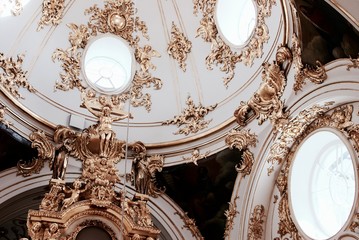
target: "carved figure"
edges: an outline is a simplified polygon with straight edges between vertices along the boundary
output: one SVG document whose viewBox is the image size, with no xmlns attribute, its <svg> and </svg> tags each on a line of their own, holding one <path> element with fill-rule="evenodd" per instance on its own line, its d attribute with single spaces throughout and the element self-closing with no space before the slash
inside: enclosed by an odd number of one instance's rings
<svg viewBox="0 0 359 240">
<path fill-rule="evenodd" d="M 73 186 L 75 188 L 68 190 L 65 188 L 64 187 L 64 192 L 69 193 L 71 193 L 71 195 L 70 197 L 63 200 L 63 205 L 61 209 L 62 210 L 66 209 L 67 208 L 74 203 L 77 202 L 81 193 L 87 190 L 87 185 L 84 189 L 80 189 L 82 184 L 80 180 L 78 180 L 78 179 L 74 181 Z"/>
<path fill-rule="evenodd" d="M 148 72 L 150 68 L 154 70 L 157 68 L 151 63 L 151 58 L 154 57 L 159 57 L 161 56 L 156 50 L 152 49 L 152 47 L 148 45 L 145 45 L 144 48 L 137 48 L 135 53 L 135 57 L 138 62 L 140 63 L 141 71 L 142 74 L 148 74 Z"/>
<path fill-rule="evenodd" d="M 61 234 L 60 229 L 59 231 L 58 224 L 56 223 L 51 223 L 47 229 L 46 227 L 44 234 L 44 238 L 42 239 L 47 240 L 58 240 Z"/>
<path fill-rule="evenodd" d="M 29 227 L 29 233 L 31 237 L 31 239 L 35 240 L 39 240 L 42 239 L 42 234 L 41 230 L 42 224 L 39 222 L 34 222 L 31 227 L 30 229 Z"/>
<path fill-rule="evenodd" d="M 53 172 L 52 177 L 52 179 L 55 179 L 64 180 L 65 175 L 68 161 L 68 155 L 67 150 L 64 145 L 59 148 L 59 151 L 55 158 L 55 159 L 50 162 L 50 168 Z"/>
</svg>

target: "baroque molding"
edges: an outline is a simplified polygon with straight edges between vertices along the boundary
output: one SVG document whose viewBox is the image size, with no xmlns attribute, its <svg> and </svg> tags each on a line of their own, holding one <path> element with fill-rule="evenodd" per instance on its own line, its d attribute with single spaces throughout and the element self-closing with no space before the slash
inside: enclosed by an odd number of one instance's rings
<svg viewBox="0 0 359 240">
<path fill-rule="evenodd" d="M 19 54 L 16 59 L 10 58 L 5 57 L 3 53 L 0 53 L 0 83 L 3 88 L 9 92 L 12 96 L 16 98 L 20 98 L 25 99 L 19 92 L 19 87 L 26 88 L 30 92 L 35 92 L 35 90 L 28 82 L 26 77 L 27 71 L 22 70 L 22 66 L 24 55 Z"/>
<path fill-rule="evenodd" d="M 315 62 L 318 64 L 314 67 L 304 66 L 301 59 L 302 53 L 298 37 L 294 34 L 293 33 L 292 40 L 292 48 L 294 67 L 296 72 L 294 78 L 295 78 L 295 82 L 293 86 L 293 91 L 297 92 L 302 89 L 306 79 L 315 84 L 320 84 L 324 82 L 327 78 L 326 70 L 325 69 L 319 61 Z"/>
<path fill-rule="evenodd" d="M 171 34 L 171 38 L 167 49 L 168 54 L 179 63 L 180 68 L 185 72 L 186 70 L 186 64 L 185 62 L 187 58 L 187 54 L 191 52 L 192 44 L 185 35 L 181 32 L 180 31 L 176 25 L 172 22 Z"/>
<path fill-rule="evenodd" d="M 186 228 L 187 229 L 191 232 L 193 237 L 197 240 L 204 240 L 204 238 L 200 232 L 198 228 L 194 219 L 189 218 L 186 212 L 182 213 L 178 212 L 173 213 L 176 214 L 180 216 L 180 217 L 183 221 L 184 222 L 184 226 L 182 226 L 182 229 Z"/>
<path fill-rule="evenodd" d="M 152 87 L 156 90 L 162 89 L 162 81 L 152 76 L 150 71 L 157 69 L 150 60 L 154 57 L 160 57 L 160 54 L 149 45 L 139 46 L 140 37 L 134 34 L 141 31 L 143 38 L 149 40 L 146 23 L 135 17 L 134 3 L 129 0 L 118 1 L 112 0 L 105 0 L 104 9 L 100 9 L 97 4 L 85 10 L 85 14 L 90 15 L 89 22 L 85 24 L 78 25 L 74 23 L 66 24 L 72 31 L 69 36 L 70 47 L 64 50 L 59 48 L 55 50 L 52 56 L 53 61 L 58 60 L 61 64 L 63 71 L 60 75 L 60 81 L 56 81 L 55 88 L 63 91 L 67 91 L 76 88 L 81 92 L 88 90 L 88 86 L 81 77 L 81 60 L 84 50 L 90 39 L 101 34 L 110 33 L 118 36 L 127 41 L 134 50 L 135 58 L 141 67 L 136 72 L 129 90 L 122 94 L 116 95 L 117 99 L 123 103 L 129 101 L 135 107 L 144 107 L 147 111 L 151 111 L 151 95 L 147 93 L 143 93 L 143 89 Z M 99 98 L 100 96 L 94 96 Z"/>
<path fill-rule="evenodd" d="M 39 22 L 38 26 L 37 31 L 41 30 L 45 25 L 49 25 L 51 24 L 55 26 L 57 26 L 61 21 L 63 17 L 65 0 L 44 0 L 42 3 L 42 15 Z"/>
<path fill-rule="evenodd" d="M 256 143 L 258 142 L 256 134 L 250 133 L 250 130 L 246 129 L 237 130 L 233 129 L 227 134 L 227 136 L 225 140 L 226 145 L 231 149 L 235 148 L 242 152 L 242 159 L 240 163 L 235 166 L 237 172 L 242 174 L 245 176 L 250 174 L 251 172 L 254 161 L 254 157 L 252 152 L 247 148 L 252 147 L 256 147 Z"/>
<path fill-rule="evenodd" d="M 247 102 L 241 102 L 239 107 L 235 110 L 234 115 L 238 124 L 243 127 L 245 126 L 248 119 L 253 116 L 258 119 L 258 124 L 261 125 L 265 120 L 270 119 L 275 130 L 276 130 L 287 121 L 288 113 L 284 111 L 284 103 L 280 98 L 282 95 L 286 85 L 286 78 L 282 66 L 285 61 L 292 61 L 292 55 L 289 49 L 284 46 L 280 46 L 277 51 L 276 56 L 276 60 L 271 63 L 265 62 L 263 65 L 262 82 L 259 88 Z"/>
<path fill-rule="evenodd" d="M 209 155 L 210 151 L 208 151 L 203 154 L 200 153 L 199 149 L 194 149 L 193 152 L 192 152 L 190 157 L 182 157 L 183 160 L 187 162 L 191 162 L 195 164 L 197 166 L 198 166 L 198 162 L 197 161 L 207 157 Z"/>
<path fill-rule="evenodd" d="M 246 46 L 239 52 L 235 51 L 223 41 L 219 35 L 215 20 L 215 10 L 216 0 L 208 0 L 202 1 L 198 0 L 194 0 L 194 14 L 201 12 L 202 18 L 200 21 L 200 26 L 197 30 L 197 37 L 201 36 L 204 41 L 211 44 L 211 51 L 207 56 L 205 62 L 208 69 L 212 70 L 214 65 L 220 65 L 219 69 L 227 74 L 223 79 L 225 87 L 234 78 L 236 65 L 237 63 L 242 62 L 247 66 L 252 66 L 254 59 L 259 58 L 263 55 L 263 46 L 269 39 L 269 31 L 267 26 L 265 23 L 265 19 L 271 15 L 271 7 L 276 3 L 275 0 L 268 0 L 270 1 L 261 0 L 255 1 L 257 4 L 257 23 L 253 35 Z"/>
<path fill-rule="evenodd" d="M 264 222 L 263 218 L 265 217 L 265 210 L 263 205 L 256 205 L 251 214 L 248 225 L 248 235 L 247 233 L 248 240 L 258 240 L 262 239 L 264 230 L 263 228 Z"/>
<path fill-rule="evenodd" d="M 237 205 L 236 200 L 240 197 L 236 196 L 231 203 L 230 201 L 229 203 L 229 207 L 226 211 L 225 209 L 224 215 L 226 216 L 226 223 L 225 227 L 224 238 L 225 238 L 229 237 L 230 231 L 233 230 L 234 220 L 234 219 L 239 213 L 237 210 Z"/>
<path fill-rule="evenodd" d="M 213 120 L 209 120 L 207 121 L 203 118 L 210 112 L 214 110 L 217 106 L 217 104 L 211 105 L 207 107 L 203 107 L 201 103 L 197 106 L 194 103 L 191 97 L 189 95 L 186 100 L 187 108 L 183 109 L 181 115 L 174 116 L 174 119 L 169 120 L 162 122 L 162 125 L 167 125 L 171 124 L 176 125 L 180 128 L 177 132 L 173 133 L 176 135 L 181 134 L 187 135 L 191 133 L 195 133 L 208 127 L 209 123 Z M 184 125 L 184 127 L 180 127 Z"/>
</svg>

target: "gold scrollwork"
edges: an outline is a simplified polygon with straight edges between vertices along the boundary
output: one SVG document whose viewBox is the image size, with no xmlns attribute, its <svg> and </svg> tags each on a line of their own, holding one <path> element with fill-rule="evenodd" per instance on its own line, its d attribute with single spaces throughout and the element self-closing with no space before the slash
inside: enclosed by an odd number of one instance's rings
<svg viewBox="0 0 359 240">
<path fill-rule="evenodd" d="M 148 93 L 144 94 L 142 90 L 146 87 L 148 88 L 152 86 L 156 91 L 162 88 L 162 81 L 152 76 L 150 70 L 155 70 L 156 68 L 150 60 L 154 57 L 160 57 L 159 53 L 150 46 L 146 45 L 142 47 L 139 44 L 140 38 L 133 33 L 140 31 L 145 39 L 149 39 L 145 22 L 134 16 L 135 11 L 133 2 L 128 0 L 119 1 L 111 0 L 107 0 L 104 5 L 104 9 L 100 9 L 97 4 L 85 10 L 85 14 L 91 15 L 87 25 L 78 25 L 71 23 L 67 25 L 72 31 L 69 36 L 69 41 L 72 46 L 65 50 L 61 49 L 56 49 L 52 56 L 53 61 L 57 60 L 61 62 L 61 66 L 64 72 L 60 74 L 61 80 L 56 82 L 55 87 L 57 89 L 65 91 L 76 88 L 82 92 L 88 90 L 86 85 L 80 77 L 81 69 L 81 60 L 84 49 L 91 38 L 99 34 L 110 33 L 114 34 L 122 38 L 128 42 L 130 46 L 134 48 L 135 58 L 141 67 L 135 74 L 132 85 L 128 91 L 119 95 L 115 95 L 119 101 L 124 102 L 128 100 L 135 107 L 144 106 L 148 112 L 151 108 L 151 97 Z"/>
<path fill-rule="evenodd" d="M 64 0 L 44 0 L 42 4 L 42 15 L 40 21 L 38 25 L 37 31 L 41 30 L 45 25 L 49 25 L 51 24 L 55 26 L 58 25 L 61 21 L 63 16 L 64 8 Z"/>
<path fill-rule="evenodd" d="M 251 214 L 248 225 L 248 235 L 247 233 L 248 240 L 257 240 L 262 239 L 263 235 L 263 226 L 264 222 L 263 218 L 265 217 L 265 213 L 264 215 L 265 210 L 263 205 L 256 205 Z"/>
<path fill-rule="evenodd" d="M 29 92 L 34 92 L 35 90 L 28 82 L 26 75 L 27 72 L 22 69 L 22 65 L 24 57 L 24 55 L 18 55 L 16 60 L 11 57 L 6 58 L 3 53 L 0 53 L 0 69 L 2 69 L 2 73 L 0 70 L 0 83 L 2 87 L 6 90 L 13 96 L 16 98 L 24 98 L 19 92 L 20 87 L 26 88 Z"/>
<path fill-rule="evenodd" d="M 191 232 L 193 237 L 197 240 L 204 240 L 204 238 L 200 232 L 198 228 L 194 219 L 189 218 L 186 212 L 182 213 L 178 212 L 173 213 L 176 214 L 180 216 L 180 217 L 184 222 L 184 226 L 182 226 L 182 229 L 186 228 L 187 229 Z"/>
<path fill-rule="evenodd" d="M 201 159 L 206 158 L 209 154 L 210 152 L 208 151 L 203 154 L 200 153 L 199 149 L 194 149 L 190 157 L 182 157 L 183 160 L 187 162 L 191 162 L 195 164 L 197 166 L 198 166 L 198 162 L 197 161 Z"/>
<path fill-rule="evenodd" d="M 234 115 L 236 117 L 237 123 L 241 126 L 245 126 L 251 110 L 253 111 L 255 116 L 258 120 L 258 124 L 262 124 L 266 119 L 270 119 L 275 129 L 276 130 L 287 121 L 288 113 L 284 113 L 284 102 L 279 98 L 282 96 L 286 83 L 286 78 L 282 69 L 282 64 L 286 61 L 292 60 L 292 55 L 288 48 L 284 46 L 279 46 L 276 56 L 276 60 L 271 64 L 267 62 L 263 64 L 262 82 L 259 88 L 247 102 L 241 102 L 240 106 L 235 110 Z"/>
<path fill-rule="evenodd" d="M 294 77 L 295 78 L 295 82 L 293 86 L 293 90 L 296 92 L 302 89 L 303 85 L 305 84 L 305 80 L 308 79 L 310 81 L 315 84 L 320 84 L 324 82 L 327 78 L 326 70 L 325 69 L 319 61 L 317 61 L 317 66 L 313 67 L 304 66 L 302 62 L 301 56 L 302 54 L 300 45 L 298 37 L 297 37 L 294 33 L 292 39 L 292 44 L 293 60 L 296 73 Z"/>
<path fill-rule="evenodd" d="M 174 23 L 175 22 L 172 22 L 171 35 L 171 39 L 168 45 L 167 51 L 169 55 L 173 57 L 179 64 L 181 69 L 185 72 L 186 70 L 186 64 L 185 62 L 187 58 L 187 54 L 191 52 L 192 44 L 178 28 Z"/>
<path fill-rule="evenodd" d="M 240 131 L 233 129 L 228 134 L 225 140 L 227 146 L 231 149 L 235 148 L 241 151 L 243 151 L 242 155 L 242 159 L 240 163 L 236 165 L 236 171 L 243 174 L 245 176 L 250 174 L 251 172 L 254 161 L 254 157 L 252 152 L 250 151 L 249 151 L 248 147 L 255 147 L 257 142 L 258 142 L 256 134 L 250 133 L 250 130 L 244 129 L 240 130 Z"/>
<path fill-rule="evenodd" d="M 209 112 L 214 110 L 217 106 L 217 104 L 206 107 L 203 107 L 201 103 L 197 106 L 195 106 L 194 102 L 190 96 L 188 96 L 186 101 L 187 107 L 187 108 L 182 111 L 182 115 L 178 115 L 174 117 L 174 119 L 162 122 L 163 125 L 167 125 L 172 124 L 176 125 L 180 128 L 183 124 L 184 126 L 185 127 L 179 129 L 178 131 L 174 133 L 175 135 L 179 134 L 183 134 L 187 135 L 191 133 L 195 133 L 203 129 L 207 128 L 211 120 L 207 121 L 203 119 Z"/>
<path fill-rule="evenodd" d="M 226 223 L 224 235 L 224 238 L 229 237 L 230 232 L 233 228 L 234 223 L 234 219 L 239 212 L 237 210 L 237 205 L 236 200 L 240 197 L 236 196 L 233 200 L 233 202 L 229 202 L 229 207 L 226 211 L 225 209 L 224 215 L 226 216 Z"/>
<path fill-rule="evenodd" d="M 219 36 L 217 27 L 215 23 L 214 16 L 216 0 L 206 0 L 204 1 L 194 0 L 194 14 L 202 13 L 202 18 L 200 21 L 200 26 L 197 30 L 197 36 L 201 36 L 204 41 L 211 43 L 211 50 L 206 59 L 206 64 L 208 69 L 212 69 L 214 65 L 220 65 L 220 70 L 228 75 L 223 79 L 225 87 L 232 80 L 235 74 L 234 71 L 237 63 L 242 62 L 247 66 L 252 66 L 254 59 L 262 57 L 264 43 L 268 42 L 269 38 L 269 30 L 264 20 L 271 15 L 271 7 L 275 4 L 275 0 L 266 1 L 262 0 L 256 0 L 258 11 L 256 28 L 252 37 L 247 46 L 243 48 L 241 52 L 235 52 Z"/>
</svg>

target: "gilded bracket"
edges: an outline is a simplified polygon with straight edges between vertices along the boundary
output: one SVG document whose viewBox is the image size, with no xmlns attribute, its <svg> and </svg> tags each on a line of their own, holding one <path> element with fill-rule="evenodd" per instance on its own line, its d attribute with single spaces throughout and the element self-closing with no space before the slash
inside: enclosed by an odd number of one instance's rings
<svg viewBox="0 0 359 240">
<path fill-rule="evenodd" d="M 304 66 L 301 57 L 302 53 L 298 37 L 294 34 L 293 33 L 292 42 L 292 49 L 294 66 L 296 73 L 294 77 L 295 78 L 295 82 L 293 86 L 293 90 L 296 92 L 303 89 L 302 88 L 305 83 L 306 78 L 307 79 L 313 83 L 316 84 L 320 84 L 324 82 L 327 78 L 326 70 L 325 69 L 319 61 L 317 61 L 317 66 L 313 67 Z"/>
<path fill-rule="evenodd" d="M 45 25 L 49 25 L 51 24 L 55 26 L 56 26 L 60 23 L 62 19 L 65 6 L 64 7 L 65 0 L 44 0 L 42 4 L 42 15 L 40 21 L 38 25 L 37 31 L 41 30 Z"/>
<path fill-rule="evenodd" d="M 28 82 L 26 76 L 27 72 L 22 69 L 22 65 L 24 57 L 24 55 L 17 55 L 16 60 L 11 57 L 6 58 L 3 53 L 0 53 L 0 71 L 0 83 L 2 87 L 6 90 L 13 96 L 16 98 L 24 98 L 19 92 L 20 87 L 26 88 L 30 92 L 35 92 L 35 90 Z"/>
<path fill-rule="evenodd" d="M 254 161 L 254 157 L 252 152 L 247 148 L 251 147 L 255 147 L 257 142 L 258 142 L 257 137 L 258 136 L 254 134 L 249 131 L 250 130 L 244 129 L 240 130 L 240 131 L 233 129 L 228 134 L 225 140 L 227 146 L 231 149 L 235 148 L 241 151 L 243 151 L 242 155 L 242 159 L 240 163 L 235 166 L 237 172 L 242 174 L 245 176 L 250 174 L 251 172 Z"/>
<path fill-rule="evenodd" d="M 174 119 L 165 121 L 166 122 L 162 122 L 162 125 L 167 125 L 172 124 L 176 125 L 180 128 L 183 124 L 184 126 L 185 127 L 179 129 L 178 131 L 174 133 L 175 135 L 179 134 L 183 134 L 187 135 L 191 133 L 195 133 L 203 129 L 207 128 L 211 120 L 207 121 L 203 119 L 209 112 L 214 110 L 217 106 L 217 104 L 206 107 L 203 107 L 201 103 L 197 106 L 195 106 L 194 102 L 190 96 L 189 95 L 186 101 L 187 107 L 187 108 L 182 111 L 182 115 L 174 116 Z"/>
<path fill-rule="evenodd" d="M 170 56 L 178 62 L 181 69 L 185 72 L 186 70 L 186 64 L 185 62 L 187 58 L 187 54 L 191 52 L 192 45 L 191 41 L 188 40 L 183 33 L 179 31 L 178 27 L 172 21 L 171 35 L 171 39 L 168 45 L 167 51 Z"/>
<path fill-rule="evenodd" d="M 248 225 L 248 230 L 247 239 L 250 240 L 258 240 L 262 239 L 264 230 L 263 228 L 264 222 L 263 218 L 265 217 L 265 213 L 264 215 L 265 210 L 263 205 L 256 205 L 251 214 Z"/>
</svg>

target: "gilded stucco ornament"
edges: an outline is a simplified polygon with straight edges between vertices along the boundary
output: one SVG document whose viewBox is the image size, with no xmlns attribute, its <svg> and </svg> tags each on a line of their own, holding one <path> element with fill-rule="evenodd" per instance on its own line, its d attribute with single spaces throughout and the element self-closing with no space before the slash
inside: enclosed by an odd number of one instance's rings
<svg viewBox="0 0 359 240">
<path fill-rule="evenodd" d="M 27 72 L 22 69 L 22 64 L 24 59 L 24 55 L 18 55 L 16 59 L 14 59 L 11 57 L 7 58 L 3 53 L 0 53 L 0 83 L 1 87 L 7 91 L 16 98 L 24 98 L 19 92 L 19 87 L 26 88 L 29 92 L 34 92 L 35 90 L 28 82 L 26 76 Z"/>
<path fill-rule="evenodd" d="M 132 48 L 136 59 L 140 67 L 136 72 L 131 85 L 130 89 L 123 93 L 115 95 L 119 101 L 123 102 L 130 101 L 131 105 L 135 107 L 144 107 L 147 111 L 151 111 L 151 96 L 147 93 L 143 93 L 144 88 L 152 87 L 156 90 L 161 89 L 162 85 L 161 79 L 153 77 L 150 71 L 157 69 L 150 60 L 154 57 L 160 57 L 159 53 L 149 45 L 140 46 L 140 37 L 135 34 L 140 31 L 144 39 L 149 39 L 146 23 L 135 17 L 135 11 L 133 2 L 129 0 L 123 0 L 119 1 L 111 0 L 106 0 L 103 9 L 95 5 L 85 10 L 85 14 L 91 15 L 88 23 L 79 25 L 72 23 L 67 25 L 72 31 L 69 36 L 69 41 L 71 45 L 68 49 L 56 49 L 52 56 L 53 61 L 60 61 L 64 73 L 60 73 L 60 81 L 56 81 L 55 88 L 60 90 L 67 91 L 76 88 L 80 91 L 87 91 L 89 88 L 83 79 L 81 79 L 81 63 L 84 50 L 89 41 L 93 38 L 101 34 L 110 33 L 118 36 L 127 41 Z M 96 98 L 102 97 L 95 94 Z"/>
<path fill-rule="evenodd" d="M 214 110 L 217 106 L 217 104 L 211 105 L 207 107 L 203 107 L 201 103 L 197 106 L 194 103 L 191 97 L 188 95 L 186 102 L 187 108 L 183 109 L 181 115 L 174 116 L 174 119 L 169 120 L 162 122 L 163 125 L 167 125 L 172 124 L 176 125 L 179 127 L 184 126 L 174 133 L 175 135 L 179 134 L 183 134 L 187 135 L 191 133 L 196 133 L 201 130 L 207 128 L 211 120 L 206 121 L 204 118 L 209 112 Z"/>
<path fill-rule="evenodd" d="M 265 217 L 265 210 L 263 205 L 256 205 L 253 210 L 253 211 L 249 220 L 248 226 L 248 230 L 247 239 L 250 240 L 258 240 L 262 239 L 264 230 L 263 228 L 264 222 L 263 218 Z"/>
<path fill-rule="evenodd" d="M 200 232 L 198 228 L 194 219 L 188 217 L 187 213 L 186 212 L 182 213 L 178 212 L 173 213 L 179 215 L 182 220 L 183 220 L 184 224 L 184 226 L 182 226 L 182 229 L 186 228 L 187 229 L 191 232 L 193 237 L 197 240 L 204 240 L 204 238 Z"/>
<path fill-rule="evenodd" d="M 5 119 L 6 111 L 7 107 L 4 106 L 0 104 L 0 123 L 4 125 L 8 128 L 12 125 L 13 125 L 13 124 Z"/>
<path fill-rule="evenodd" d="M 326 70 L 325 69 L 319 61 L 315 62 L 318 64 L 314 67 L 304 66 L 301 59 L 302 55 L 302 53 L 298 37 L 294 34 L 293 33 L 292 42 L 292 47 L 293 59 L 294 67 L 296 72 L 294 78 L 295 78 L 295 82 L 293 86 L 293 90 L 296 92 L 300 90 L 302 90 L 303 85 L 305 84 L 305 80 L 307 79 L 313 83 L 316 84 L 320 84 L 324 82 L 327 78 Z"/>
<path fill-rule="evenodd" d="M 64 7 L 65 1 L 63 0 L 44 0 L 42 4 L 42 15 L 40 21 L 38 25 L 37 31 L 41 30 L 45 25 L 50 25 L 56 26 L 60 23 L 62 19 L 65 6 Z"/>
<path fill-rule="evenodd" d="M 250 133 L 250 130 L 246 129 L 237 130 L 233 129 L 228 133 L 226 138 L 225 141 L 226 145 L 231 149 L 235 148 L 242 152 L 242 158 L 239 164 L 236 165 L 236 171 L 240 173 L 244 176 L 249 175 L 251 172 L 254 161 L 254 157 L 252 152 L 249 149 L 249 147 L 255 147 L 257 142 L 258 142 L 257 137 L 257 135 L 253 133 Z"/>
<path fill-rule="evenodd" d="M 234 50 L 223 41 L 219 35 L 214 19 L 215 12 L 216 0 L 206 0 L 204 1 L 194 0 L 194 14 L 202 13 L 202 17 L 200 21 L 200 26 L 197 30 L 197 37 L 200 36 L 206 42 L 211 43 L 211 48 L 210 52 L 207 56 L 205 62 L 209 70 L 213 69 L 213 65 L 219 66 L 219 69 L 228 75 L 222 79 L 226 87 L 233 78 L 234 78 L 236 65 L 240 62 L 242 62 L 247 66 L 252 66 L 255 58 L 260 58 L 263 54 L 263 46 L 269 39 L 269 31 L 267 26 L 265 23 L 265 18 L 271 16 L 271 7 L 275 4 L 275 0 L 266 1 L 264 0 L 256 0 L 258 13 L 256 27 L 252 37 L 248 44 L 240 51 Z"/>
<path fill-rule="evenodd" d="M 1 0 L 0 11 L 0 16 L 6 8 L 7 6 L 11 5 L 11 7 L 10 11 L 13 16 L 17 16 L 20 15 L 23 10 L 23 1 L 21 0 L 3 0 L 2 2 Z"/>
<path fill-rule="evenodd" d="M 266 119 L 270 119 L 270 120 L 276 130 L 287 121 L 288 114 L 284 110 L 284 102 L 279 98 L 282 96 L 286 83 L 286 78 L 282 69 L 282 66 L 285 61 L 292 61 L 292 56 L 288 48 L 284 46 L 279 46 L 276 56 L 276 60 L 272 63 L 265 62 L 263 65 L 262 78 L 262 82 L 259 88 L 247 102 L 241 102 L 239 107 L 235 110 L 234 115 L 238 124 L 241 126 L 246 126 L 246 121 L 250 118 L 251 114 L 258 119 L 258 124 L 261 125 Z"/>
<path fill-rule="evenodd" d="M 233 200 L 232 202 L 229 202 L 229 208 L 226 210 L 225 210 L 224 214 L 226 218 L 226 224 L 225 228 L 224 237 L 225 238 L 229 237 L 230 231 L 233 230 L 234 220 L 237 215 L 239 213 L 237 210 L 237 204 L 236 202 L 239 197 L 237 195 Z"/>
<path fill-rule="evenodd" d="M 192 152 L 190 157 L 182 157 L 182 159 L 186 162 L 191 162 L 195 164 L 197 166 L 198 166 L 198 162 L 197 161 L 207 157 L 207 155 L 208 157 L 210 152 L 208 151 L 203 154 L 199 152 L 201 151 L 198 149 L 194 149 L 193 152 Z"/>
<path fill-rule="evenodd" d="M 170 56 L 177 61 L 181 69 L 185 72 L 186 70 L 186 64 L 185 62 L 187 58 L 187 55 L 191 52 L 192 44 L 184 34 L 184 33 L 180 32 L 179 28 L 172 22 L 171 34 L 171 38 L 170 41 L 168 45 L 167 51 Z"/>
<path fill-rule="evenodd" d="M 278 209 L 279 217 L 279 227 L 278 232 L 281 237 L 276 239 L 282 239 L 287 235 L 291 236 L 294 239 L 302 239 L 295 224 L 293 222 L 289 205 L 288 192 L 288 174 L 296 151 L 304 139 L 310 134 L 316 130 L 322 128 L 333 128 L 339 131 L 350 140 L 357 152 L 358 150 L 359 139 L 357 137 L 359 134 L 359 125 L 352 122 L 353 106 L 351 105 L 345 105 L 337 107 L 330 111 L 329 109 L 333 102 L 329 102 L 322 106 L 316 105 L 302 111 L 294 118 L 289 120 L 288 124 L 282 129 L 278 137 L 272 145 L 269 152 L 268 162 L 273 165 L 274 163 L 283 164 L 276 181 L 276 186 L 280 193 Z M 349 230 L 355 232 L 355 230 L 359 225 L 358 223 L 357 212 L 353 217 L 351 224 L 349 226 Z M 273 166 L 269 170 L 270 174 L 273 170 Z"/>
<path fill-rule="evenodd" d="M 98 123 L 79 132 L 63 126 L 58 126 L 55 131 L 53 139 L 54 145 L 50 142 L 42 132 L 35 132 L 30 138 L 40 154 L 37 161 L 43 164 L 44 160 L 49 160 L 52 166 L 53 175 L 50 181 L 50 190 L 42 200 L 38 211 L 30 210 L 27 225 L 31 239 L 73 239 L 74 234 L 67 229 L 77 229 L 70 226 L 82 219 L 99 217 L 112 224 L 111 231 L 121 231 L 125 239 L 131 239 L 137 234 L 141 239 L 151 238 L 156 239 L 160 232 L 153 224 L 149 208 L 147 207 L 148 195 L 160 194 L 154 186 L 154 177 L 156 172 L 162 170 L 163 156 L 147 156 L 144 144 L 140 142 L 127 145 L 135 154 L 134 167 L 136 183 L 136 192 L 132 200 L 126 197 L 125 192 L 116 190 L 115 185 L 121 182 L 116 163 L 125 158 L 126 142 L 117 139 L 111 128 L 113 122 L 131 116 L 124 112 L 114 111 L 116 106 L 105 99 L 90 105 L 85 100 L 83 105 L 98 118 Z M 70 184 L 65 183 L 67 159 L 70 156 L 81 161 L 82 168 L 81 176 L 77 178 Z M 92 226 L 92 222 L 87 222 L 85 226 Z"/>
<path fill-rule="evenodd" d="M 359 56 L 355 59 L 356 58 L 352 58 L 350 57 L 349 59 L 351 62 L 352 63 L 347 66 L 347 70 L 350 71 L 350 69 L 355 68 L 353 69 L 358 69 L 359 67 Z"/>
</svg>

